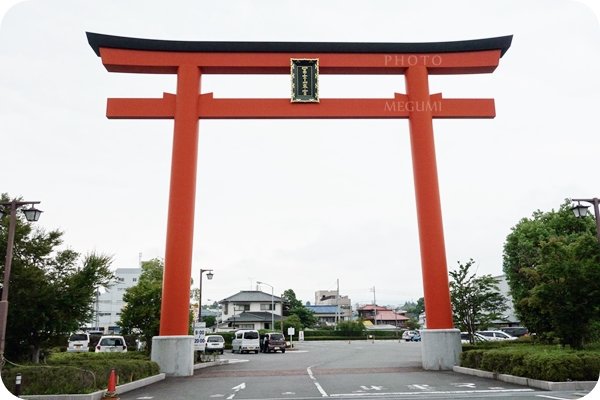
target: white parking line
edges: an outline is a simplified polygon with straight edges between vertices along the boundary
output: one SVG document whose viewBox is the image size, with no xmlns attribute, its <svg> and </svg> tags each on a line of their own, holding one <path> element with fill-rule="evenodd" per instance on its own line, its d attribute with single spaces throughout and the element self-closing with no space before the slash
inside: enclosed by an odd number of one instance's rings
<svg viewBox="0 0 600 400">
<path fill-rule="evenodd" d="M 321 386 L 316 379 L 313 374 L 311 369 L 312 367 L 313 366 L 310 366 L 307 368 L 307 372 L 309 376 L 313 381 L 313 382 L 320 393 L 321 393 L 322 397 L 328 397 L 328 395 Z"/>
<path fill-rule="evenodd" d="M 540 397 L 544 398 L 560 400 L 569 400 L 569 399 L 557 397 L 545 395 L 538 395 L 535 397 Z"/>
<path fill-rule="evenodd" d="M 439 391 L 417 392 L 402 392 L 384 393 L 380 392 L 376 393 L 358 393 L 330 394 L 329 397 L 354 397 L 359 396 L 372 397 L 399 396 L 414 395 L 415 397 L 419 397 L 423 394 L 432 395 L 440 395 L 467 394 L 475 394 L 498 393 L 525 392 L 529 392 L 534 391 L 533 389 L 504 389 L 502 390 L 469 390 L 447 391 Z M 559 399 L 562 400 L 569 400 L 567 399 Z"/>
</svg>

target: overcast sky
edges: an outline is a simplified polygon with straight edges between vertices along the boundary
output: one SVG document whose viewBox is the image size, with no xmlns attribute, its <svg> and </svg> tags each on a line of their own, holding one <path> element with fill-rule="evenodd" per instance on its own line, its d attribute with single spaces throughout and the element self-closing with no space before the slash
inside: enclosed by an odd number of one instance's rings
<svg viewBox="0 0 600 400">
<path fill-rule="evenodd" d="M 108 73 L 87 43 L 85 32 L 153 39 L 227 41 L 421 42 L 463 40 L 514 34 L 513 44 L 493 74 L 430 77 L 430 89 L 446 98 L 495 98 L 497 118 L 478 120 L 435 120 L 434 125 L 447 255 L 449 269 L 473 257 L 481 274 L 502 275 L 502 248 L 511 227 L 537 209 L 555 209 L 567 198 L 600 196 L 598 169 L 600 85 L 600 30 L 596 14 L 581 2 L 551 0 L 529 1 L 361 1 L 295 2 L 278 0 L 205 2 L 194 0 L 146 1 L 31 0 L 2 2 L 3 19 L 0 28 L 0 191 L 39 202 L 44 213 L 37 225 L 45 229 L 62 229 L 66 246 L 82 253 L 94 251 L 114 255 L 113 268 L 137 267 L 140 252 L 143 260 L 164 256 L 173 122 L 169 120 L 108 120 L 105 115 L 107 97 L 161 97 L 163 92 L 175 92 L 175 76 Z M 273 285 L 276 296 L 291 287 L 301 300 L 314 302 L 314 291 L 334 288 L 339 278 L 341 294 L 350 296 L 352 303 L 372 303 L 374 286 L 377 304 L 400 304 L 423 296 L 411 159 L 407 120 L 200 120 L 200 133 L 193 270 L 197 286 L 199 269 L 214 268 L 214 279 L 203 284 L 203 300 L 220 300 L 241 290 L 255 289 L 257 280 Z M 210 76 L 203 76 L 202 93 L 213 92 L 216 97 L 289 97 L 289 76 Z M 392 97 L 394 92 L 404 92 L 404 76 L 321 76 L 320 97 Z"/>
</svg>

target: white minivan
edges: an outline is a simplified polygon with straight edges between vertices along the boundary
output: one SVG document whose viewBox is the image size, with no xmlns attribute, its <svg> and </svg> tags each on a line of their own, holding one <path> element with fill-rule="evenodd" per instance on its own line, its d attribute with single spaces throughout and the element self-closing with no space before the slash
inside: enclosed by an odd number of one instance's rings
<svg viewBox="0 0 600 400">
<path fill-rule="evenodd" d="M 90 336 L 88 333 L 82 332 L 77 332 L 79 333 L 74 333 L 69 337 L 68 342 L 67 352 L 89 352 Z"/>
<path fill-rule="evenodd" d="M 117 335 L 106 335 L 101 337 L 98 343 L 95 348 L 95 352 L 127 352 L 127 347 L 126 342 L 123 336 Z"/>
<path fill-rule="evenodd" d="M 256 330 L 239 330 L 235 332 L 235 336 L 232 341 L 232 353 L 238 352 L 241 353 L 254 351 L 257 355 L 260 349 L 259 332 Z"/>
</svg>

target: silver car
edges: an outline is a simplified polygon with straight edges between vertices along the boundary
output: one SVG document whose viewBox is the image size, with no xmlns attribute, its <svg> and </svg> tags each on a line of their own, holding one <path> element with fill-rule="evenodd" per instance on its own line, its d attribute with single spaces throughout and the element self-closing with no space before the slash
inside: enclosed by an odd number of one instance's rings
<svg viewBox="0 0 600 400">
<path fill-rule="evenodd" d="M 488 330 L 484 331 L 477 331 L 477 333 L 483 336 L 487 339 L 491 341 L 506 340 L 517 340 L 518 338 L 499 330 Z"/>
</svg>

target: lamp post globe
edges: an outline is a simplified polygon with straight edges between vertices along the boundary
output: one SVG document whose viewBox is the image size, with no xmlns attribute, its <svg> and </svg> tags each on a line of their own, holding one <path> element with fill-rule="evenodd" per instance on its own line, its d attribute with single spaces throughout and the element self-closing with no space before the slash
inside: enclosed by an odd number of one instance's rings
<svg viewBox="0 0 600 400">
<path fill-rule="evenodd" d="M 596 223 L 596 229 L 597 239 L 600 245 L 600 199 L 595 197 L 591 199 L 571 199 L 573 202 L 577 201 L 577 205 L 573 206 L 572 209 L 576 217 L 581 218 L 586 217 L 588 213 L 588 206 L 581 205 L 581 202 L 589 203 L 593 206 L 594 210 L 594 215 Z"/>
</svg>

